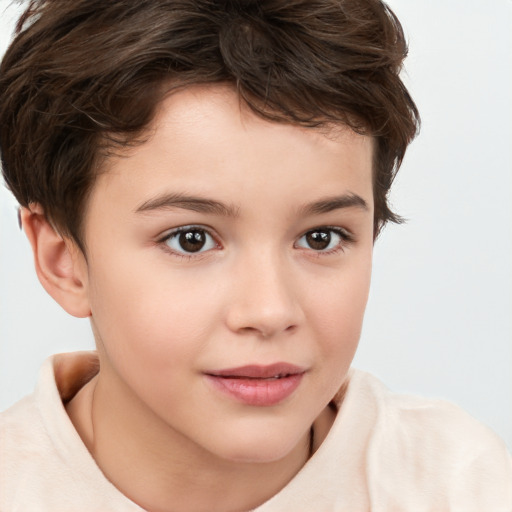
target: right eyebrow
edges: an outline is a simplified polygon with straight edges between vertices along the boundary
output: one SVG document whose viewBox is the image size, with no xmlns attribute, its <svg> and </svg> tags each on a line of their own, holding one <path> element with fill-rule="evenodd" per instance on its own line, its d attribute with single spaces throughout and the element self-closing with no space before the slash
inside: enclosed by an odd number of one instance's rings
<svg viewBox="0 0 512 512">
<path fill-rule="evenodd" d="M 197 212 L 213 214 L 235 218 L 239 216 L 239 207 L 233 205 L 225 204 L 216 200 L 196 196 L 192 196 L 180 193 L 170 193 L 161 195 L 148 200 L 141 204 L 135 211 L 135 213 L 140 213 L 177 208 L 185 209 Z"/>
</svg>

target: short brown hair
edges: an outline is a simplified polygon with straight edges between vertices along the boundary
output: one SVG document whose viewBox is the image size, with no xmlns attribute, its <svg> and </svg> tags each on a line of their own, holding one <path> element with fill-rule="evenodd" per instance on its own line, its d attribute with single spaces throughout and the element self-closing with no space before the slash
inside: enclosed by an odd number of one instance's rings
<svg viewBox="0 0 512 512">
<path fill-rule="evenodd" d="M 402 220 L 388 206 L 387 196 L 406 149 L 419 128 L 419 113 L 399 75 L 408 48 L 399 22 L 388 6 L 377 0 L 32 0 L 17 25 L 17 35 L 4 56 L 0 69 L 0 147 L 4 178 L 20 204 L 41 203 L 47 217 L 63 235 L 71 236 L 83 250 L 82 220 L 88 197 L 98 171 L 97 158 L 111 147 L 133 143 L 152 119 L 157 105 L 171 88 L 192 84 L 229 82 L 235 85 L 242 99 L 262 118 L 314 127 L 333 122 L 344 123 L 355 130 L 375 137 L 374 167 L 375 237 L 386 222 Z"/>
</svg>

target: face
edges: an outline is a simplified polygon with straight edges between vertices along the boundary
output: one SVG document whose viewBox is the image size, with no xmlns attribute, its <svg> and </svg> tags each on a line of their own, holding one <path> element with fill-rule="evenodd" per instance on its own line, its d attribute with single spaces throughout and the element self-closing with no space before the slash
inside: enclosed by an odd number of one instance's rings
<svg viewBox="0 0 512 512">
<path fill-rule="evenodd" d="M 294 448 L 343 383 L 357 346 L 369 288 L 373 240 L 372 140 L 342 127 L 322 131 L 264 121 L 248 111 L 228 85 L 188 88 L 169 97 L 161 106 L 147 141 L 122 157 L 111 157 L 94 187 L 85 220 L 87 255 L 87 290 L 102 369 L 100 374 L 116 400 L 135 403 L 143 415 L 203 450 L 231 461 L 268 461 L 283 457 Z"/>
</svg>

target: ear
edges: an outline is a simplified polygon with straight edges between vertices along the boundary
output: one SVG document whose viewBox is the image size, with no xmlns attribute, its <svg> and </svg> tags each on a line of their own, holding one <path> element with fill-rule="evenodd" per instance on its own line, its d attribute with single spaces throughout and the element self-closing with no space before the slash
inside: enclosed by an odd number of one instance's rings
<svg viewBox="0 0 512 512">
<path fill-rule="evenodd" d="M 31 204 L 29 208 L 22 208 L 20 217 L 22 225 L 32 247 L 36 272 L 40 282 L 48 293 L 70 314 L 77 317 L 87 317 L 91 315 L 87 290 L 87 264 L 81 251 L 73 241 L 58 234 L 46 218 L 42 207 L 37 204 Z"/>
</svg>

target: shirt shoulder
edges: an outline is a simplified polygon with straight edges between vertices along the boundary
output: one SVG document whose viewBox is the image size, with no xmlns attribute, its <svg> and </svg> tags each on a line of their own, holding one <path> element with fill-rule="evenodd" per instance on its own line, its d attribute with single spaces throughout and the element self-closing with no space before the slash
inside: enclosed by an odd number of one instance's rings
<svg viewBox="0 0 512 512">
<path fill-rule="evenodd" d="M 55 378 L 55 358 L 49 358 L 42 366 L 36 390 L 0 414 L 0 510 L 19 510 L 63 512 L 81 512 L 99 510 L 139 512 L 143 510 L 123 495 L 107 480 L 82 442 L 67 415 Z"/>
<path fill-rule="evenodd" d="M 38 455 L 41 446 L 45 444 L 45 433 L 39 420 L 36 406 L 33 395 L 28 395 L 15 404 L 0 414 L 0 483 L 8 474 L 12 473 L 19 458 L 31 458 Z"/>
<path fill-rule="evenodd" d="M 354 392 L 371 396 L 375 412 L 367 452 L 369 484 L 379 503 L 387 503 L 390 510 L 402 510 L 403 503 L 409 503 L 409 507 L 417 506 L 419 499 L 429 500 L 432 506 L 461 512 L 483 510 L 509 512 L 512 508 L 512 461 L 504 442 L 489 428 L 449 401 L 392 393 L 376 378 L 358 370 L 353 375 Z"/>
</svg>

